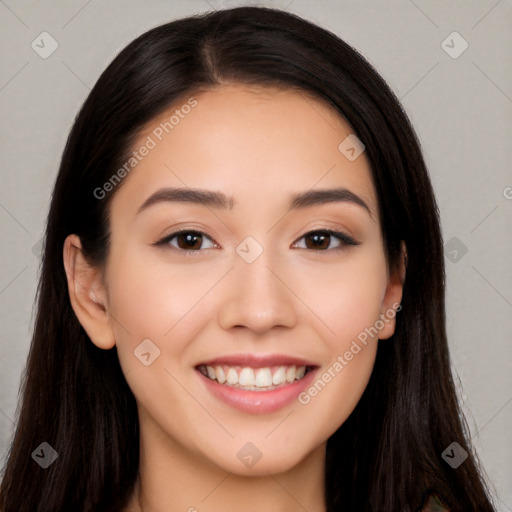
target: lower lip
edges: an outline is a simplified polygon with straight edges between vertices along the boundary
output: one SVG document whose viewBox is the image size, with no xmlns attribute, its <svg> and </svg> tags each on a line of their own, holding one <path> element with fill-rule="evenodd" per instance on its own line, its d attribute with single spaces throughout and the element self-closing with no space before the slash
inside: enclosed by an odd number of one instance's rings
<svg viewBox="0 0 512 512">
<path fill-rule="evenodd" d="M 197 370 L 197 372 L 202 379 L 207 389 L 216 397 L 225 403 L 243 412 L 254 414 L 268 414 L 279 410 L 290 404 L 294 399 L 310 385 L 314 377 L 316 370 L 310 371 L 301 379 L 276 389 L 267 391 L 253 391 L 236 388 L 222 384 L 215 380 L 210 379 Z"/>
</svg>

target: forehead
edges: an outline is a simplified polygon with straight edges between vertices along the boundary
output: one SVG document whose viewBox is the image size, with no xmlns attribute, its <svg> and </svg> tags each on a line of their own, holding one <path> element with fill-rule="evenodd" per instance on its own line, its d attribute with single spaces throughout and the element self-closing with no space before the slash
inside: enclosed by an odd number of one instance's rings
<svg viewBox="0 0 512 512">
<path fill-rule="evenodd" d="M 372 210 L 376 212 L 376 199 L 369 165 L 364 152 L 352 161 L 338 148 L 353 132 L 341 115 L 330 104 L 303 91 L 277 89 L 273 87 L 231 84 L 221 86 L 184 97 L 144 127 L 132 148 L 137 154 L 137 160 L 114 199 L 112 209 L 122 206 L 124 216 L 134 212 L 145 198 L 160 187 L 190 187 L 222 191 L 236 198 L 236 204 L 261 206 L 282 202 L 293 193 L 315 188 L 346 187 L 364 198 Z"/>
</svg>

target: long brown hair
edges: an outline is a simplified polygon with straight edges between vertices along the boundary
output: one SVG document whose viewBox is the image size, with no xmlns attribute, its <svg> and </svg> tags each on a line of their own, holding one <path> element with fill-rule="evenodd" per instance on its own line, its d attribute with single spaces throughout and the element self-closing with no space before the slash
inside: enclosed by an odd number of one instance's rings
<svg viewBox="0 0 512 512">
<path fill-rule="evenodd" d="M 85 254 L 94 265 L 102 265 L 109 250 L 109 206 L 115 191 L 99 201 L 94 193 L 126 160 L 138 132 L 144 125 L 187 94 L 227 82 L 268 85 L 303 90 L 328 102 L 350 125 L 364 145 L 378 197 L 385 250 L 390 267 L 398 266 L 401 239 L 407 244 L 408 262 L 401 309 L 393 338 L 379 344 L 374 370 L 365 392 L 352 414 L 328 440 L 325 491 L 328 512 L 401 512 L 417 510 L 429 489 L 437 491 L 452 511 L 494 512 L 476 457 L 470 445 L 467 425 L 458 404 L 451 372 L 445 325 L 445 282 L 443 248 L 438 209 L 417 137 L 397 98 L 372 66 L 355 50 L 337 36 L 290 13 L 270 8 L 242 7 L 179 19 L 148 31 L 129 44 L 104 71 L 81 108 L 66 143 L 47 220 L 34 333 L 23 378 L 15 432 L 0 488 L 1 511 L 121 511 L 134 489 L 139 463 L 139 426 L 135 399 L 121 371 L 116 350 L 100 350 L 91 342 L 70 305 L 62 255 L 64 239 L 73 232 L 80 237 Z M 30 455 L 44 441 L 59 453 L 56 462 L 43 470 Z M 442 457 L 442 452 L 455 441 L 468 453 L 468 458 L 454 470 Z"/>
</svg>

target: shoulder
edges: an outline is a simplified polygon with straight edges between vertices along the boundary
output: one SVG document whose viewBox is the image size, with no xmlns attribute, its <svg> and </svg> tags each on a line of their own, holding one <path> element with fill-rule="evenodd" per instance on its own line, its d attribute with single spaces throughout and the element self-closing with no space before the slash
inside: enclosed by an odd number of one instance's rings
<svg viewBox="0 0 512 512">
<path fill-rule="evenodd" d="M 432 492 L 428 493 L 421 508 L 417 512 L 450 512 L 450 510 L 440 497 L 435 491 L 430 491 Z"/>
</svg>

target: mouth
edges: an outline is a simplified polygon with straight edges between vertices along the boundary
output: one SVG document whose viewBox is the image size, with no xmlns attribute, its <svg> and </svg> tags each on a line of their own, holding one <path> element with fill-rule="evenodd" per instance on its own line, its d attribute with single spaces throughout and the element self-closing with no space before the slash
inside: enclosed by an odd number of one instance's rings
<svg viewBox="0 0 512 512">
<path fill-rule="evenodd" d="M 218 364 L 214 365 L 206 364 L 201 364 L 195 367 L 199 371 L 206 377 L 220 384 L 238 389 L 249 391 L 268 391 L 284 387 L 294 382 L 303 379 L 305 375 L 317 368 L 312 365 L 277 365 L 258 367 L 236 365 Z"/>
<path fill-rule="evenodd" d="M 291 404 L 304 389 L 311 385 L 318 366 L 310 361 L 293 357 L 272 354 L 266 355 L 236 354 L 202 362 L 194 367 L 207 393 L 214 398 L 242 412 L 252 414 L 267 414 L 275 412 Z"/>
</svg>

